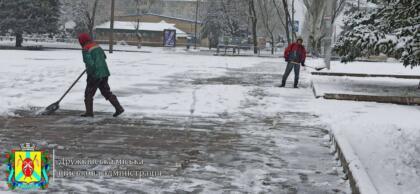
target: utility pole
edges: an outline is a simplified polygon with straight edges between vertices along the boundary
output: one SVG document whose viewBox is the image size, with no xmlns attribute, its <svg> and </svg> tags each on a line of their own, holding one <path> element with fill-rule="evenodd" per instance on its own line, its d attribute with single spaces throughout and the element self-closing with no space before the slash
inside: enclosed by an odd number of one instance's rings
<svg viewBox="0 0 420 194">
<path fill-rule="evenodd" d="M 110 30 L 109 34 L 110 32 L 109 43 L 109 53 L 113 53 L 113 47 L 114 39 L 113 35 L 114 25 L 114 16 L 115 4 L 115 0 L 111 0 L 111 15 L 110 26 Z"/>
<path fill-rule="evenodd" d="M 196 6 L 195 21 L 195 39 L 194 43 L 195 41 L 194 49 L 198 48 L 197 47 L 197 30 L 198 16 L 199 0 L 196 1 Z"/>
</svg>

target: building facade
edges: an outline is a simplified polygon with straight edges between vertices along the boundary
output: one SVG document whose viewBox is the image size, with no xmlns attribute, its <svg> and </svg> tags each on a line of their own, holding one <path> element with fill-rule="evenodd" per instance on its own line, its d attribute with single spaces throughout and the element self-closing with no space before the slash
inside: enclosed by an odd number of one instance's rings
<svg viewBox="0 0 420 194">
<path fill-rule="evenodd" d="M 131 45 L 158 46 L 163 46 L 163 31 L 167 29 L 176 30 L 176 42 L 177 46 L 185 46 L 187 43 L 187 39 L 188 35 L 183 31 L 177 28 L 176 28 L 174 24 L 167 23 L 163 21 L 158 23 L 140 22 L 140 23 L 128 21 L 115 21 L 114 26 L 113 35 L 115 43 L 121 43 Z M 95 38 L 96 42 L 103 43 L 109 43 L 110 29 L 110 22 L 106 22 L 102 24 L 95 27 Z"/>
<path fill-rule="evenodd" d="M 201 30 L 203 26 L 202 22 L 198 20 L 198 21 L 181 18 L 178 18 L 169 16 L 161 15 L 150 13 L 146 14 L 138 15 L 133 15 L 117 16 L 116 18 L 118 21 L 137 22 L 137 21 L 149 23 L 155 23 L 164 22 L 174 24 L 174 27 L 184 32 L 190 37 L 195 37 L 195 33 L 197 32 L 197 37 L 202 37 L 201 36 Z M 201 46 L 208 46 L 209 43 L 207 38 L 203 39 L 199 38 L 198 44 Z"/>
</svg>

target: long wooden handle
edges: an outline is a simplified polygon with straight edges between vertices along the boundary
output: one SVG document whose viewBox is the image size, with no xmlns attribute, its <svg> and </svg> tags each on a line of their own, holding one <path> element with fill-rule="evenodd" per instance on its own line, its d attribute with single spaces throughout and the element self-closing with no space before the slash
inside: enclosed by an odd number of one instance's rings
<svg viewBox="0 0 420 194">
<path fill-rule="evenodd" d="M 86 71 L 87 70 L 84 70 L 73 83 L 62 96 L 57 102 L 61 102 L 61 101 L 68 93 L 74 86 L 84 74 Z"/>
</svg>

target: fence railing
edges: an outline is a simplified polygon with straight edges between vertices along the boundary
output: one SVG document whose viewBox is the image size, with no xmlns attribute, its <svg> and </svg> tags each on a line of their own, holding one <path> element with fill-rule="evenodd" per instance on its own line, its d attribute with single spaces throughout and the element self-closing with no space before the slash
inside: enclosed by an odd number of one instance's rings
<svg viewBox="0 0 420 194">
<path fill-rule="evenodd" d="M 77 39 L 71 38 L 55 38 L 37 37 L 23 37 L 23 42 L 29 42 L 27 41 L 38 42 L 48 42 L 50 43 L 55 42 L 72 43 L 77 43 Z M 0 36 L 0 41 L 16 41 L 16 37 L 14 36 Z"/>
</svg>

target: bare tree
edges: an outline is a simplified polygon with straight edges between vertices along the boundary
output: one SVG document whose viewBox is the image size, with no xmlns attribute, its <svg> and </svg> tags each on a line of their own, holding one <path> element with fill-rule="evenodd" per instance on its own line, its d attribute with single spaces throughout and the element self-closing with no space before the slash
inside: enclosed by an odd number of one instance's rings
<svg viewBox="0 0 420 194">
<path fill-rule="evenodd" d="M 220 4 L 222 13 L 222 23 L 223 31 L 227 34 L 238 37 L 247 29 L 247 9 L 246 5 L 243 0 L 220 0 Z"/>
<path fill-rule="evenodd" d="M 345 6 L 346 0 L 337 0 L 336 4 L 335 4 L 332 17 L 331 24 L 333 24 L 338 15 L 342 12 Z"/>
<path fill-rule="evenodd" d="M 71 19 L 76 23 L 76 27 L 75 29 L 76 33 L 84 32 L 88 32 L 93 38 L 93 30 L 95 25 L 98 7 L 99 5 L 99 0 L 75 0 L 73 1 L 65 0 L 66 4 L 65 3 L 67 11 L 71 13 L 71 15 L 67 18 L 65 19 Z"/>
<path fill-rule="evenodd" d="M 258 25 L 258 15 L 256 7 L 256 0 L 215 0 L 213 1 L 208 1 L 207 6 L 203 8 L 205 16 L 204 19 L 204 25 L 202 31 L 203 37 L 209 38 L 212 46 L 217 46 L 220 37 L 224 36 L 224 35 L 233 37 L 235 41 L 242 41 L 244 37 L 248 37 L 250 34 L 250 30 L 252 30 L 254 49 L 255 52 L 258 52 L 258 41 L 257 37 Z M 224 39 L 225 42 L 229 39 Z"/>
<path fill-rule="evenodd" d="M 276 2 L 279 0 L 272 0 L 273 6 L 276 10 L 277 15 L 282 25 L 285 30 L 287 42 L 290 44 L 291 42 L 289 26 L 289 20 L 287 16 L 291 17 L 290 16 L 288 13 L 287 2 L 286 0 L 282 0 L 282 4 L 279 3 L 281 2 Z M 284 7 L 285 5 L 286 7 L 286 8 Z M 287 10 L 287 14 L 286 12 Z"/>
<path fill-rule="evenodd" d="M 328 1 L 312 0 L 302 0 L 307 10 L 304 28 L 307 30 L 305 30 L 308 34 L 309 48 L 309 52 L 315 56 L 320 56 L 322 43 L 323 40 L 327 35 L 325 28 L 326 24 L 325 16 L 330 16 L 330 24 L 327 25 L 332 25 L 337 17 L 342 11 L 344 7 L 346 0 L 336 0 L 337 2 L 333 5 L 334 7 L 333 14 L 327 12 Z"/>
<path fill-rule="evenodd" d="M 286 31 L 288 38 L 288 43 L 290 44 L 293 40 L 296 35 L 293 29 L 294 24 L 293 23 L 289 10 L 288 0 L 282 0 L 284 12 L 285 14 L 286 23 L 285 21 L 286 27 Z M 290 27 L 291 29 L 288 28 Z"/>
<path fill-rule="evenodd" d="M 204 19 L 203 27 L 201 31 L 202 35 L 202 38 L 208 38 L 209 40 L 209 50 L 213 47 L 217 47 L 219 43 L 219 39 L 223 34 L 223 11 L 220 5 L 220 1 L 209 1 L 206 7 L 205 7 L 201 10 L 205 10 L 203 13 L 205 14 Z"/>
<path fill-rule="evenodd" d="M 277 17 L 272 17 L 272 15 L 274 15 L 276 11 L 271 1 L 269 0 L 258 0 L 259 16 L 261 22 L 262 20 L 264 34 L 270 38 L 271 49 L 271 53 L 274 54 L 275 40 L 275 32 L 278 31 L 278 21 Z"/>
<path fill-rule="evenodd" d="M 138 48 L 141 48 L 142 36 L 140 32 L 140 23 L 142 19 L 142 16 L 150 11 L 155 3 L 157 3 L 157 0 L 136 0 L 136 14 L 137 20 L 135 25 L 136 33 L 136 35 L 135 33 L 138 43 Z"/>
<path fill-rule="evenodd" d="M 137 20 L 136 27 L 135 25 L 136 31 L 136 36 L 138 43 L 138 48 L 141 48 L 142 37 L 140 31 L 139 33 L 140 23 L 140 0 L 136 0 L 136 6 Z"/>
<path fill-rule="evenodd" d="M 100 0 L 95 0 L 93 5 L 91 13 L 86 9 L 85 11 L 85 15 L 88 22 L 87 24 L 90 36 L 93 37 L 93 30 L 95 23 L 95 19 L 96 13 L 98 2 Z"/>
<path fill-rule="evenodd" d="M 309 52 L 316 56 L 319 56 L 321 52 L 321 40 L 325 37 L 326 33 L 325 35 L 323 28 L 324 24 L 324 19 L 323 19 L 326 13 L 326 5 L 327 1 L 322 1 L 304 0 L 303 2 L 307 10 L 305 22 L 305 31 L 308 32 L 309 36 L 308 40 L 309 44 Z"/>
</svg>

